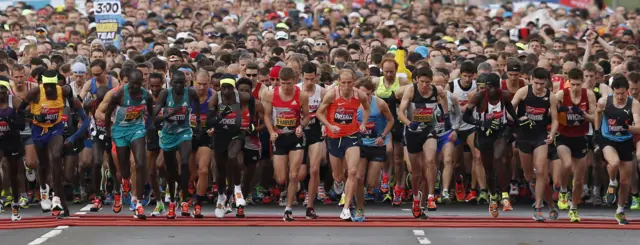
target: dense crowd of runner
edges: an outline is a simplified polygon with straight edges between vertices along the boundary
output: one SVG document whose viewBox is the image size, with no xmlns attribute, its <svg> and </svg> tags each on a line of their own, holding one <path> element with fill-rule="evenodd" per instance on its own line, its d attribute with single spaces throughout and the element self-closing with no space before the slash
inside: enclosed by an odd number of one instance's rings
<svg viewBox="0 0 640 245">
<path fill-rule="evenodd" d="M 69 216 L 69 203 L 92 203 L 91 212 L 100 212 L 106 204 L 117 214 L 127 207 L 138 220 L 151 216 L 203 218 L 204 203 L 215 204 L 215 217 L 222 218 L 235 211 L 237 217 L 245 217 L 245 209 L 253 205 L 277 203 L 284 208 L 283 221 L 294 221 L 292 207 L 304 204 L 306 219 L 317 219 L 315 205 L 339 203 L 341 220 L 365 221 L 365 202 L 410 203 L 413 217 L 424 220 L 441 205 L 459 202 L 487 205 L 491 217 L 513 210 L 513 201 L 532 203 L 534 221 L 556 220 L 564 209 L 572 222 L 579 222 L 578 206 L 617 206 L 614 217 L 619 224 L 627 224 L 625 209 L 640 210 L 637 156 L 640 133 L 640 59 L 640 11 L 617 8 L 612 13 L 597 5 L 584 9 L 553 8 L 544 2 L 519 8 L 509 2 L 493 8 L 428 1 L 274 1 L 123 0 L 118 43 L 98 39 L 93 1 L 87 0 L 81 13 L 73 0 L 66 0 L 64 6 L 35 9 L 21 2 L 0 12 L 0 106 L 0 144 L 2 196 L 0 207 L 11 210 L 13 221 L 21 220 L 20 210 L 38 202 L 42 210 L 60 218 Z"/>
</svg>

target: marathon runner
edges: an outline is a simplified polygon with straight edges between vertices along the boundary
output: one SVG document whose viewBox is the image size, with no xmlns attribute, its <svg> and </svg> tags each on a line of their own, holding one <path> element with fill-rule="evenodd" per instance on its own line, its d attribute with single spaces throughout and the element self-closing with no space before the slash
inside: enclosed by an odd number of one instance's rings
<svg viewBox="0 0 640 245">
<path fill-rule="evenodd" d="M 20 186 L 22 183 L 18 181 L 18 172 L 24 152 L 20 131 L 26 127 L 25 118 L 21 111 L 17 110 L 16 105 L 21 105 L 21 99 L 17 96 L 10 94 L 11 88 L 8 77 L 4 76 L 0 76 L 0 159 L 7 158 L 7 163 L 9 180 L 11 184 L 12 201 L 11 205 L 12 211 L 11 220 L 16 221 L 21 220 L 20 210 L 26 203 L 21 205 Z"/>
<path fill-rule="evenodd" d="M 133 70 L 129 76 L 129 82 L 113 93 L 113 97 L 108 102 L 105 114 L 105 118 L 110 118 L 115 111 L 115 117 L 112 128 L 112 120 L 105 120 L 105 126 L 106 130 L 105 141 L 109 141 L 112 139 L 115 144 L 118 158 L 122 180 L 122 190 L 127 197 L 131 188 L 131 184 L 130 179 L 131 175 L 130 168 L 130 154 L 133 153 L 135 164 L 136 173 L 135 198 L 132 198 L 132 202 L 137 204 L 134 213 L 134 217 L 140 219 L 146 219 L 144 209 L 139 201 L 142 197 L 146 174 L 146 163 L 145 135 L 147 131 L 155 133 L 155 124 L 149 124 L 145 130 L 144 116 L 146 115 L 148 121 L 154 121 L 155 114 L 150 113 L 153 109 L 153 98 L 146 89 L 142 88 L 143 74 L 138 70 Z M 149 136 L 153 137 L 153 133 Z"/>
<path fill-rule="evenodd" d="M 370 113 L 368 97 L 364 92 L 354 88 L 355 74 L 352 70 L 344 69 L 339 72 L 340 76 L 338 81 L 338 85 L 329 89 L 324 97 L 320 106 L 316 112 L 316 117 L 327 129 L 327 147 L 330 157 L 330 161 L 333 166 L 339 166 L 333 170 L 338 171 L 347 170 L 347 182 L 345 188 L 345 203 L 340 218 L 344 220 L 352 220 L 355 222 L 360 222 L 364 221 L 364 212 L 362 208 L 356 210 L 355 216 L 352 216 L 349 208 L 353 198 L 360 199 L 364 199 L 364 192 L 357 189 L 364 190 L 364 186 L 358 186 L 358 172 L 360 160 L 360 145 L 361 145 L 359 132 L 366 132 L 366 123 L 362 124 L 358 123 L 357 116 L 358 109 L 361 105 L 363 109 L 362 118 L 362 122 L 368 122 Z"/>
<path fill-rule="evenodd" d="M 25 190 L 26 184 L 22 175 L 25 169 L 26 171 L 26 179 L 30 182 L 36 182 L 36 175 L 35 171 L 38 167 L 38 160 L 37 155 L 31 134 L 31 124 L 30 120 L 26 120 L 24 130 L 20 131 L 21 138 L 24 145 L 24 157 L 25 159 L 24 164 L 25 168 L 18 166 L 18 183 L 25 183 L 19 185 L 20 189 L 20 198 L 19 203 L 21 208 L 28 208 L 27 192 Z M 25 75 L 26 71 L 25 65 L 15 64 L 11 68 L 11 84 L 10 95 L 14 96 L 22 100 L 24 100 L 27 94 L 33 87 L 37 87 L 39 83 L 28 81 L 28 77 Z M 8 201 L 5 205 L 11 205 Z"/>
<path fill-rule="evenodd" d="M 165 212 L 165 208 L 160 189 L 159 177 L 162 177 L 168 180 L 169 176 L 164 159 L 161 155 L 160 139 L 154 133 L 154 137 L 146 137 L 147 161 L 147 168 L 150 187 L 154 194 L 156 205 L 151 215 L 154 216 L 160 216 Z M 155 105 L 161 92 L 164 91 L 163 85 L 164 83 L 164 76 L 159 73 L 150 73 L 149 78 L 148 89 L 153 99 Z M 156 122 L 146 121 L 147 125 L 150 123 L 155 123 L 155 129 L 162 129 L 162 123 Z M 174 214 L 168 214 L 167 217 L 175 216 L 175 209 L 171 210 Z M 148 134 L 153 134 L 153 132 L 148 132 Z"/>
<path fill-rule="evenodd" d="M 193 135 L 192 144 L 192 156 L 190 160 L 197 166 L 197 174 L 198 178 L 196 186 L 196 194 L 194 198 L 195 202 L 192 215 L 195 218 L 203 218 L 201 210 L 202 203 L 205 199 L 210 180 L 209 180 L 212 157 L 212 138 L 203 130 L 198 133 Z M 209 88 L 210 78 L 208 72 L 204 71 L 197 72 L 194 87 L 198 95 L 198 104 L 192 104 L 191 110 L 194 111 L 199 110 L 200 114 L 199 121 L 194 113 L 190 114 L 190 125 L 192 130 L 197 127 L 204 127 L 207 120 L 207 114 L 202 112 L 207 112 L 210 100 L 214 93 L 213 89 Z"/>
</svg>

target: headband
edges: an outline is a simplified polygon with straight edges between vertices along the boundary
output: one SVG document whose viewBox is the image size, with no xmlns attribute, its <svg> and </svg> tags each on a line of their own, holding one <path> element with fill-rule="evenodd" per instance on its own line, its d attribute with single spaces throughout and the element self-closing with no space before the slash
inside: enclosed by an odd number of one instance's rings
<svg viewBox="0 0 640 245">
<path fill-rule="evenodd" d="M 228 84 L 234 87 L 235 87 L 236 81 L 233 79 L 229 78 L 225 78 L 220 81 L 220 85 Z"/>
<path fill-rule="evenodd" d="M 42 83 L 45 84 L 56 84 L 58 83 L 58 79 L 56 75 L 56 77 L 50 77 L 42 76 Z"/>
<path fill-rule="evenodd" d="M 193 70 L 191 68 L 181 67 L 183 68 L 179 68 L 178 71 L 185 72 L 189 72 L 193 73 Z"/>
<path fill-rule="evenodd" d="M 0 80 L 0 86 L 3 86 L 7 88 L 7 90 L 11 91 L 9 90 L 11 90 L 10 85 L 10 83 L 8 81 Z"/>
</svg>

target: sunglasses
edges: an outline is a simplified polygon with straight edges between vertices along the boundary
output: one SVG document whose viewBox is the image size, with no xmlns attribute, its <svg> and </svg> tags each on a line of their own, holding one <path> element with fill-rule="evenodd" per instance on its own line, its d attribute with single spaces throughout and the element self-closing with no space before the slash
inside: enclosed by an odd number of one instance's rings
<svg viewBox="0 0 640 245">
<path fill-rule="evenodd" d="M 316 41 L 315 46 L 327 46 L 328 44 L 324 42 L 317 42 Z"/>
<path fill-rule="evenodd" d="M 247 73 L 246 76 L 249 77 L 256 77 L 259 75 L 257 74 L 251 74 Z"/>
</svg>

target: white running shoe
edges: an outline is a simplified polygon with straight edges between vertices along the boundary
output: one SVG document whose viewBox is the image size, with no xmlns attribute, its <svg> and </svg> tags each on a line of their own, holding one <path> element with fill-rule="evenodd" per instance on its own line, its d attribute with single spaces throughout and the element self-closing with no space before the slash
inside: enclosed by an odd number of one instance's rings
<svg viewBox="0 0 640 245">
<path fill-rule="evenodd" d="M 308 205 L 309 201 L 309 195 L 307 192 L 305 195 L 304 203 L 303 201 L 303 206 L 306 207 Z"/>
<path fill-rule="evenodd" d="M 51 198 L 49 194 L 50 189 L 48 185 L 46 184 L 45 183 L 46 188 L 44 189 L 40 188 L 41 201 L 40 199 L 41 209 L 44 211 L 42 212 L 47 212 L 51 210 L 52 208 L 52 203 L 50 199 Z"/>
<path fill-rule="evenodd" d="M 36 171 L 32 169 L 26 168 L 25 175 L 27 180 L 30 182 L 34 182 L 36 179 Z M 26 165 L 24 166 L 26 167 Z"/>
<path fill-rule="evenodd" d="M 15 203 L 13 204 L 12 205 L 12 215 L 11 217 L 12 221 L 17 221 L 21 220 L 21 217 L 19 212 L 20 208 L 20 206 Z"/>
<path fill-rule="evenodd" d="M 335 193 L 339 195 L 343 193 L 344 193 L 345 183 L 343 182 L 336 182 L 334 181 L 333 185 L 333 189 Z"/>
<path fill-rule="evenodd" d="M 236 207 L 242 206 L 242 207 L 246 206 L 246 200 L 245 200 L 241 191 L 235 191 L 234 196 L 235 194 L 235 201 Z"/>
<path fill-rule="evenodd" d="M 351 220 L 351 214 L 349 209 L 347 208 L 343 208 L 342 213 L 341 211 L 340 217 L 342 220 L 349 221 Z"/>
<path fill-rule="evenodd" d="M 512 196 L 518 196 L 519 194 L 519 189 L 517 184 L 511 183 L 510 186 L 510 191 L 509 195 Z"/>
<path fill-rule="evenodd" d="M 282 191 L 280 197 L 279 202 L 279 206 L 282 207 L 286 207 L 287 205 L 287 191 Z"/>
<path fill-rule="evenodd" d="M 63 208 L 62 207 L 60 198 L 54 194 L 52 198 L 51 205 L 52 203 L 51 210 L 57 210 L 62 212 Z"/>
<path fill-rule="evenodd" d="M 225 214 L 226 210 L 225 211 L 225 206 L 227 199 L 225 194 L 222 194 L 218 196 L 218 198 L 215 211 L 215 216 L 218 218 L 223 218 Z"/>
</svg>

